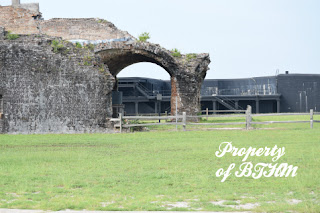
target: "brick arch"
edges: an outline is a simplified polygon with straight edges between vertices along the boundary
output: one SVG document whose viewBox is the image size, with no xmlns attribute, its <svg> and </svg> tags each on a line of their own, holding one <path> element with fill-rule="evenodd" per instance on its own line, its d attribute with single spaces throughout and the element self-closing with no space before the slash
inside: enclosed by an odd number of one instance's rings
<svg viewBox="0 0 320 213">
<path fill-rule="evenodd" d="M 206 75 L 210 61 L 209 54 L 198 54 L 188 58 L 184 54 L 180 57 L 173 57 L 171 52 L 158 45 L 146 42 L 125 41 L 127 42 L 112 42 L 98 45 L 95 49 L 96 54 L 99 55 L 103 63 L 107 65 L 111 74 L 115 76 L 126 67 L 139 62 L 150 62 L 158 65 L 167 71 L 171 77 L 171 104 L 172 114 L 175 114 L 175 110 L 176 97 L 177 99 L 177 108 L 179 113 L 184 111 L 190 114 L 195 114 L 199 112 L 200 108 L 200 91 L 202 83 Z"/>
</svg>

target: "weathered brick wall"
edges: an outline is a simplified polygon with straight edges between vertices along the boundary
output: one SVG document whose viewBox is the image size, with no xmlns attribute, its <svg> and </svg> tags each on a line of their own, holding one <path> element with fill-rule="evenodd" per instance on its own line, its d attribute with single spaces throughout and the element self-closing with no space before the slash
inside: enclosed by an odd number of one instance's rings
<svg viewBox="0 0 320 213">
<path fill-rule="evenodd" d="M 84 19 L 64 19 L 60 18 L 58 19 L 52 19 L 45 21 L 41 22 L 41 32 L 48 35 L 53 36 L 61 37 L 67 40 L 81 39 L 92 40 L 99 40 L 120 38 L 127 37 L 133 37 L 126 32 L 117 29 L 112 23 L 102 20 L 92 18 Z"/>
<path fill-rule="evenodd" d="M 58 53 L 53 53 L 50 38 L 40 38 L 36 36 L 23 36 L 18 39 L 13 41 L 5 40 L 0 40 L 0 91 L 2 92 L 4 107 L 3 132 L 12 133 L 72 133 L 95 132 L 103 132 L 110 131 L 106 118 L 111 117 L 112 111 L 110 99 L 111 99 L 111 93 L 114 83 L 114 79 L 106 67 L 101 67 L 99 59 L 89 52 L 82 53 L 87 50 L 73 48 L 72 44 L 66 44 L 67 46 Z M 84 56 L 92 58 L 89 66 L 84 65 Z"/>
<path fill-rule="evenodd" d="M 113 39 L 127 37 L 132 37 L 128 32 L 122 31 L 116 28 L 112 23 L 105 20 L 98 19 L 92 18 L 69 19 L 65 18 L 58 18 L 47 20 L 40 20 L 34 19 L 34 17 L 42 14 L 25 9 L 17 7 L 8 6 L 4 7 L 0 6 L 0 26 L 5 27 L 7 31 L 11 31 L 16 34 L 38 34 L 42 33 L 50 36 L 61 37 L 66 40 L 84 39 L 87 40 L 98 40 Z"/>
<path fill-rule="evenodd" d="M 26 9 L 13 7 L 9 6 L 1 7 L 0 5 L 0 26 L 7 28 L 5 29 L 7 30 L 17 34 L 35 34 L 39 33 L 38 26 L 38 20 L 36 20 L 32 17 L 38 15 L 38 14 Z"/>
</svg>

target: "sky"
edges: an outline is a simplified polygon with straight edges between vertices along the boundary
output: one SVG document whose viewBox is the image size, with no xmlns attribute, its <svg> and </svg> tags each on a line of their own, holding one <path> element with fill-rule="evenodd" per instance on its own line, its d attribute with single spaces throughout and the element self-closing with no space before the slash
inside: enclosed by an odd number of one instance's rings
<svg viewBox="0 0 320 213">
<path fill-rule="evenodd" d="M 183 53 L 209 53 L 211 60 L 210 69 L 207 73 L 206 79 L 217 79 L 240 78 L 275 75 L 278 69 L 280 74 L 286 71 L 293 73 L 320 73 L 320 0 L 314 0 L 172 0 L 92 0 L 88 1 L 78 0 L 38 0 L 44 19 L 57 18 L 103 18 L 114 23 L 119 29 L 127 31 L 135 37 L 144 32 L 149 32 L 151 36 L 150 42 L 159 44 L 163 47 L 169 49 L 177 48 Z M 169 79 L 169 75 L 159 66 L 148 63 L 139 63 L 128 67 L 119 73 L 118 77 L 147 77 L 159 79 Z M 21 3 L 36 2 L 28 0 L 21 0 Z M 0 2 L 8 2 L 8 0 L 0 0 Z"/>
</svg>

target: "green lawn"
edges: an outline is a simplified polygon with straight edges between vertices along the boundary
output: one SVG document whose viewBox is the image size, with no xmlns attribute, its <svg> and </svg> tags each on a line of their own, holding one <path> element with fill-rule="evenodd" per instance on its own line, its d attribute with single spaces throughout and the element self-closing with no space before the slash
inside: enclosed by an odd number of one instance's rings
<svg viewBox="0 0 320 213">
<path fill-rule="evenodd" d="M 0 135 L 0 208 L 19 208 L 53 210 L 71 209 L 106 210 L 191 210 L 214 211 L 240 211 L 244 204 L 250 203 L 255 207 L 253 211 L 262 212 L 296 211 L 301 212 L 320 212 L 320 124 L 316 123 L 314 129 L 310 129 L 308 124 L 297 124 L 291 128 L 283 123 L 279 129 L 257 130 L 226 130 L 174 132 L 155 131 L 139 133 L 117 134 L 50 135 Z M 225 141 L 232 141 L 236 147 L 263 147 L 284 146 L 286 154 L 276 162 L 299 166 L 297 177 L 275 177 L 255 179 L 251 177 L 236 178 L 233 174 L 224 183 L 220 182 L 221 178 L 216 177 L 216 172 L 220 167 L 225 169 L 232 163 L 241 164 L 243 157 L 232 157 L 229 153 L 220 159 L 214 156 L 220 144 Z M 261 162 L 272 163 L 271 157 L 248 157 L 255 164 Z"/>
</svg>

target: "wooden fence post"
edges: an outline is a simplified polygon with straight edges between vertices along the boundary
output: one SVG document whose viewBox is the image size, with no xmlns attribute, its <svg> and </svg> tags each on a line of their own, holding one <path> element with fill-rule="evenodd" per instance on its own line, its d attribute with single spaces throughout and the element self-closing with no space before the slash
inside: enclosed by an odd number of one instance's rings
<svg viewBox="0 0 320 213">
<path fill-rule="evenodd" d="M 246 129 L 249 130 L 251 125 L 251 121 L 252 117 L 251 119 L 252 108 L 249 104 L 247 107 L 246 114 Z"/>
<path fill-rule="evenodd" d="M 246 113 L 246 130 L 248 130 L 248 105 L 247 107 L 245 115 Z"/>
<path fill-rule="evenodd" d="M 208 118 L 209 112 L 208 108 L 206 108 L 206 112 L 207 120 L 208 122 Z"/>
<path fill-rule="evenodd" d="M 314 113 L 313 109 L 310 109 L 310 128 L 313 129 L 313 121 L 314 123 L 313 118 Z"/>
<path fill-rule="evenodd" d="M 186 125 L 187 119 L 186 112 L 183 112 L 183 121 L 182 119 L 183 125 L 183 131 L 186 131 Z"/>
<path fill-rule="evenodd" d="M 178 117 L 177 119 L 178 113 L 178 105 L 177 107 L 178 104 L 177 97 L 176 95 L 175 102 L 175 109 L 176 123 L 179 122 L 178 121 Z M 178 129 L 178 125 L 176 124 L 176 132 Z"/>
<path fill-rule="evenodd" d="M 122 133 L 122 113 L 119 113 L 119 121 L 120 129 L 120 133 Z"/>
</svg>

